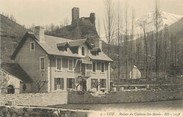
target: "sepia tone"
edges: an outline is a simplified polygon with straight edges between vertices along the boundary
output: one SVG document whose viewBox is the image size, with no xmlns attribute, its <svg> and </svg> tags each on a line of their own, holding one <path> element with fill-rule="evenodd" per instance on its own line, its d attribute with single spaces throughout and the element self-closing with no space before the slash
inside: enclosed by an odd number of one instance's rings
<svg viewBox="0 0 183 117">
<path fill-rule="evenodd" d="M 183 97 L 183 55 L 183 1 L 179 0 L 175 1 L 171 0 L 139 0 L 135 1 L 131 0 L 87 0 L 39 1 L 32 0 L 26 1 L 19 0 L 11 1 L 0 1 L 1 10 L 0 19 L 0 42 L 1 46 L 0 61 L 0 117 L 7 117 L 11 116 L 16 117 L 83 117 L 145 117 L 182 117 Z"/>
</svg>

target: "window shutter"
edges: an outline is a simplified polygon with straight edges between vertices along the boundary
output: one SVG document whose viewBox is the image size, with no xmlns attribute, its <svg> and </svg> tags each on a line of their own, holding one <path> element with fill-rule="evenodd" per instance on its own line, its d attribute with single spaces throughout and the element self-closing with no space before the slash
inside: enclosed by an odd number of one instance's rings
<svg viewBox="0 0 183 117">
<path fill-rule="evenodd" d="M 57 79 L 55 77 L 54 82 L 54 90 L 58 89 L 57 88 L 57 81 L 56 83 Z"/>
<path fill-rule="evenodd" d="M 65 90 L 64 89 L 64 78 L 61 78 L 61 89 Z"/>
</svg>

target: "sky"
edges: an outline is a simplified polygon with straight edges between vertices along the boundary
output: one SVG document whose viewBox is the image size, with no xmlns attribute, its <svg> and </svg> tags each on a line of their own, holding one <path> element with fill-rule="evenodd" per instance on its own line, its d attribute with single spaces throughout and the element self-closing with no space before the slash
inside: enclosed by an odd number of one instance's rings
<svg viewBox="0 0 183 117">
<path fill-rule="evenodd" d="M 79 7 L 80 9 L 80 17 L 88 17 L 91 12 L 95 12 L 96 16 L 96 23 L 100 23 L 100 26 L 104 26 L 103 25 L 105 10 L 104 0 L 0 0 L 0 13 L 11 14 L 15 17 L 16 21 L 22 25 L 24 25 L 27 27 L 31 26 L 32 24 L 37 25 L 41 25 L 43 26 L 51 24 L 62 24 L 66 18 L 70 21 L 71 17 L 71 11 L 72 7 Z M 116 12 L 118 12 L 118 5 L 116 4 L 120 4 L 120 10 L 119 14 L 123 14 L 124 9 L 125 5 L 125 1 L 127 1 L 127 3 L 129 11 L 133 8 L 135 11 L 135 17 L 139 17 L 150 12 L 154 10 L 155 0 L 112 0 L 114 4 L 115 13 Z M 183 15 L 183 0 L 159 0 L 160 4 L 160 9 L 170 13 L 181 15 Z M 130 16 L 130 11 L 129 14 Z"/>
</svg>

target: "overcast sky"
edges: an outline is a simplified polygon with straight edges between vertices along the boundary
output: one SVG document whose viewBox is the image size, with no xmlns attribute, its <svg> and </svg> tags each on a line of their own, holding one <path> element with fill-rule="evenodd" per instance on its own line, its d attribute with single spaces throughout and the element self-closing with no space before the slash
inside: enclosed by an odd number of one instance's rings
<svg viewBox="0 0 183 117">
<path fill-rule="evenodd" d="M 100 25 L 103 25 L 104 13 L 104 0 L 0 0 L 0 11 L 1 13 L 12 14 L 16 18 L 17 22 L 23 25 L 30 26 L 33 24 L 38 25 L 48 25 L 52 23 L 55 24 L 59 24 L 63 23 L 64 19 L 71 19 L 71 8 L 76 6 L 80 8 L 80 17 L 85 16 L 89 16 L 90 12 L 95 12 L 96 14 L 96 18 L 97 18 L 96 22 L 100 22 Z M 128 2 L 129 12 L 132 7 L 135 11 L 136 17 L 138 17 L 148 13 L 154 9 L 154 4 L 155 0 L 127 0 Z M 160 0 L 160 9 L 165 11 L 168 12 L 180 15 L 183 15 L 183 0 Z M 126 0 L 119 0 L 120 3 L 120 7 L 124 8 L 124 1 Z M 118 0 L 112 0 L 116 5 L 118 1 Z M 115 8 L 116 13 L 117 11 L 117 4 Z M 130 16 L 130 11 L 129 13 Z"/>
</svg>

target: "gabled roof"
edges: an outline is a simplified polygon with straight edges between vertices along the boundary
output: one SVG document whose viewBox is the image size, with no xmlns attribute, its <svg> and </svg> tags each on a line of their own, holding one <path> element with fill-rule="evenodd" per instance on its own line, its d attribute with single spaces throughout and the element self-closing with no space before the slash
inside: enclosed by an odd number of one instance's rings
<svg viewBox="0 0 183 117">
<path fill-rule="evenodd" d="M 95 47 L 91 49 L 91 52 L 101 52 L 101 49 L 99 47 Z"/>
<path fill-rule="evenodd" d="M 74 47 L 83 45 L 87 40 L 88 39 L 78 39 L 80 40 L 75 40 L 69 41 L 69 43 L 70 47 Z"/>
<path fill-rule="evenodd" d="M 93 60 L 106 61 L 112 62 L 113 60 L 110 58 L 105 54 L 103 53 L 105 52 L 99 52 L 98 55 L 93 55 L 90 53 L 87 55 Z"/>
<path fill-rule="evenodd" d="M 11 59 L 14 59 L 15 58 L 17 53 L 18 53 L 25 41 L 26 41 L 27 37 L 30 37 L 35 38 L 34 34 L 31 32 L 26 32 L 22 39 L 16 48 L 11 57 Z"/>
<path fill-rule="evenodd" d="M 5 64 L 1 64 L 1 69 L 16 77 L 22 81 L 26 83 L 31 83 L 33 81 L 30 77 L 18 64 L 12 63 L 3 63 Z"/>
<path fill-rule="evenodd" d="M 67 43 L 69 42 L 65 42 L 61 43 L 59 43 L 58 42 L 57 47 L 63 47 L 69 44 Z"/>
<path fill-rule="evenodd" d="M 85 44 L 90 48 L 92 48 L 92 46 L 87 40 L 87 39 L 70 40 L 70 39 L 63 38 L 57 37 L 46 35 L 45 35 L 44 39 L 45 37 L 45 42 L 40 43 L 36 37 L 35 37 L 33 33 L 27 32 L 24 36 L 23 38 L 14 52 L 11 58 L 14 59 L 19 51 L 23 45 L 26 39 L 29 37 L 35 40 L 35 41 L 48 55 L 52 55 L 63 56 L 69 57 L 82 58 L 82 56 L 76 53 L 73 53 L 68 47 L 67 51 L 60 51 L 58 48 L 58 46 L 63 46 L 68 44 L 70 48 L 71 47 L 78 47 L 84 44 Z M 91 55 L 89 55 L 91 59 L 97 60 L 112 61 L 110 58 L 101 51 L 98 55 L 93 55 L 89 53 Z"/>
<path fill-rule="evenodd" d="M 87 39 L 78 39 L 80 40 L 75 40 L 69 41 L 69 46 L 72 47 L 77 47 L 83 45 L 84 43 L 87 44 L 88 47 L 91 48 L 92 48 L 92 46 L 88 41 Z"/>
</svg>

